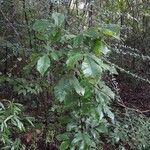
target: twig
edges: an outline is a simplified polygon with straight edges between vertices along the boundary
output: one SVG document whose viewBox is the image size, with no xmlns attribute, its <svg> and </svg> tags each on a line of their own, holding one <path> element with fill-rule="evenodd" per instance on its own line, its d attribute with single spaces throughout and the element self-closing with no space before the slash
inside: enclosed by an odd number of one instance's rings
<svg viewBox="0 0 150 150">
<path fill-rule="evenodd" d="M 118 102 L 117 100 L 117 104 L 120 106 L 124 107 L 126 109 L 134 111 L 141 113 L 145 113 L 150 112 L 150 110 L 141 110 L 133 108 L 131 108 L 127 106 L 122 102 Z"/>
</svg>

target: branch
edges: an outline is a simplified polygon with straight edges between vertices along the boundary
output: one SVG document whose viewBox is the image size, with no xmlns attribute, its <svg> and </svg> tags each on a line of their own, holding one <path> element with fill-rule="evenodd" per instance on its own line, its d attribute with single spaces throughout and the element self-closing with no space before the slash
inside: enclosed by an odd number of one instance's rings
<svg viewBox="0 0 150 150">
<path fill-rule="evenodd" d="M 120 106 L 124 107 L 126 109 L 138 112 L 139 113 L 145 113 L 150 112 L 150 110 L 143 110 L 143 111 L 138 109 L 132 108 L 131 108 L 127 106 L 122 102 L 118 102 L 117 100 L 117 104 Z"/>
</svg>

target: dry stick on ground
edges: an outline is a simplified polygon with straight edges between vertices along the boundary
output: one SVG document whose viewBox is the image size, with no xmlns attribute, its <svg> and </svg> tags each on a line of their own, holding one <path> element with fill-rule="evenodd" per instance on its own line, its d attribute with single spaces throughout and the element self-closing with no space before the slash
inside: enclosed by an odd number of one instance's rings
<svg viewBox="0 0 150 150">
<path fill-rule="evenodd" d="M 150 112 L 150 110 L 141 110 L 133 108 L 128 107 L 122 102 L 118 102 L 117 100 L 117 104 L 120 106 L 124 107 L 126 109 L 134 111 L 141 113 L 145 113 Z"/>
</svg>

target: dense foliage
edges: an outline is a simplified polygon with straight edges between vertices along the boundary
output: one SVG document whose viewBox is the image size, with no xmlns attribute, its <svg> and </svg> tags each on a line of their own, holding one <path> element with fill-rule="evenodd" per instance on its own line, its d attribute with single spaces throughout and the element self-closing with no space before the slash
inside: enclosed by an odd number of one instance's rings
<svg viewBox="0 0 150 150">
<path fill-rule="evenodd" d="M 50 1 L 24 0 L 9 0 L 0 2 L 0 17 L 2 18 L 0 36 L 1 49 L 0 56 L 0 149 L 22 150 L 27 149 L 31 150 L 36 149 L 42 150 L 46 149 L 75 150 L 86 150 L 115 149 L 126 150 L 124 149 L 146 150 L 150 148 L 150 127 L 149 110 L 144 110 L 132 107 L 132 102 L 128 106 L 124 101 L 125 97 L 118 84 L 120 78 L 132 83 L 132 88 L 136 90 L 143 84 L 150 84 L 149 73 L 149 62 L 150 58 L 148 49 L 149 45 L 148 41 L 149 37 L 148 23 L 149 17 L 148 0 L 144 3 L 139 0 L 131 2 L 124 0 L 110 0 L 106 1 L 96 0 L 91 1 L 65 0 Z M 146 94 L 147 100 L 150 94 Z"/>
</svg>

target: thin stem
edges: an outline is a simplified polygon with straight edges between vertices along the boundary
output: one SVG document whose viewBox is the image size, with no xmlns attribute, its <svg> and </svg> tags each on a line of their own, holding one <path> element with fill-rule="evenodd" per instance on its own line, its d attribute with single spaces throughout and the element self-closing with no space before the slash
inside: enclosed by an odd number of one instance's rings
<svg viewBox="0 0 150 150">
<path fill-rule="evenodd" d="M 29 23 L 28 17 L 26 11 L 26 2 L 27 1 L 23 0 L 23 9 L 24 13 L 25 21 L 27 25 L 27 29 L 29 38 L 29 45 L 32 50 L 32 40 L 30 28 Z"/>
</svg>

